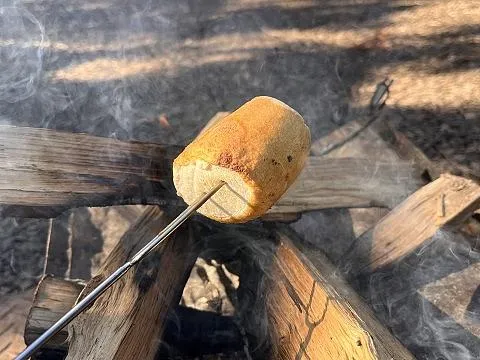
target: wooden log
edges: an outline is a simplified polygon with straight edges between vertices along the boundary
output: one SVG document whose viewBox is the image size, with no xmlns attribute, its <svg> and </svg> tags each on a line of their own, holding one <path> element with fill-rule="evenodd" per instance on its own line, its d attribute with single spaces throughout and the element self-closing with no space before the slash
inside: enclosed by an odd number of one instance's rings
<svg viewBox="0 0 480 360">
<path fill-rule="evenodd" d="M 312 144 L 312 153 L 316 155 L 321 155 L 328 158 L 347 158 L 376 159 L 376 161 L 394 164 L 401 160 L 396 152 L 378 133 L 378 129 L 385 120 L 382 112 L 375 114 L 362 116 L 348 123 Z M 385 209 L 377 208 L 352 208 L 348 210 L 355 233 L 361 232 L 362 233 L 374 226 L 385 214 Z M 418 188 L 425 184 L 421 176 L 423 168 L 417 168 L 412 159 L 407 158 L 403 160 L 415 168 L 412 174 L 415 178 L 415 183 L 421 184 Z"/>
<path fill-rule="evenodd" d="M 100 206 L 137 203 L 162 204 L 169 198 L 172 202 L 176 199 L 171 178 L 171 162 L 182 149 L 177 146 L 166 146 L 136 142 L 126 142 L 83 134 L 73 134 L 45 129 L 18 127 L 2 125 L 0 131 L 0 213 L 4 215 L 35 217 L 54 217 L 67 208 L 83 206 Z"/>
<path fill-rule="evenodd" d="M 52 275 L 45 275 L 40 281 L 35 292 L 32 305 L 26 321 L 24 335 L 25 342 L 28 346 L 45 331 L 49 328 L 69 310 L 72 308 L 85 285 L 79 282 L 57 278 Z M 68 346 L 67 339 L 69 331 L 65 328 L 49 340 L 45 347 L 49 350 L 58 350 L 63 352 L 67 352 Z"/>
<path fill-rule="evenodd" d="M 383 154 L 390 152 L 392 157 L 396 157 L 393 153 L 379 137 L 366 131 L 368 140 L 361 142 L 361 146 L 355 143 L 352 151 L 345 155 L 345 148 L 348 141 L 356 137 L 374 121 L 377 117 L 363 117 L 346 125 L 327 136 L 315 142 L 312 146 L 312 152 L 317 155 L 325 155 L 335 149 L 342 148 L 344 156 L 340 158 L 314 156 L 309 158 L 306 167 L 291 188 L 272 208 L 262 220 L 272 220 L 276 214 L 291 214 L 328 208 L 355 207 L 388 207 L 392 208 L 414 191 L 423 185 L 420 174 L 410 162 L 397 161 L 397 162 L 379 160 L 377 155 L 371 159 L 361 158 L 366 154 L 379 152 Z M 203 133 L 217 122 L 229 114 L 228 112 L 219 112 L 207 123 L 198 136 Z"/>
<path fill-rule="evenodd" d="M 406 198 L 423 184 L 413 165 L 407 162 L 399 161 L 394 163 L 381 161 L 375 159 L 310 157 L 305 168 L 300 175 L 298 179 L 287 192 L 272 208 L 268 213 L 281 213 L 305 211 L 341 207 L 345 208 L 362 207 L 387 207 L 392 208 Z"/>
<path fill-rule="evenodd" d="M 398 161 L 399 157 L 395 150 L 389 146 L 387 142 L 380 136 L 377 129 L 386 119 L 380 115 L 362 116 L 357 119 L 350 122 L 312 143 L 311 150 L 312 154 L 332 158 L 349 157 L 375 159 L 379 161 Z"/>
<path fill-rule="evenodd" d="M 461 176 L 478 180 L 479 176 L 472 169 L 457 163 L 451 162 L 447 159 L 443 159 L 435 161 L 430 160 L 406 135 L 395 129 L 392 120 L 396 117 L 402 117 L 393 111 L 387 111 L 383 116 L 384 120 L 380 122 L 376 122 L 371 126 L 379 135 L 397 154 L 399 158 L 414 161 L 418 167 L 423 168 L 432 180 L 436 179 L 446 172 Z"/>
<path fill-rule="evenodd" d="M 320 156 L 325 156 L 333 152 L 340 153 L 346 151 L 350 154 L 346 156 L 352 156 L 352 152 L 354 152 L 361 147 L 372 149 L 375 145 L 375 141 L 372 144 L 371 142 L 362 144 L 357 141 L 353 142 L 353 147 L 348 146 L 347 144 L 352 144 L 352 140 L 365 135 L 369 136 L 371 140 L 376 140 L 376 136 L 371 136 L 368 132 L 368 126 L 378 119 L 378 114 L 373 115 L 368 115 L 360 117 L 344 125 L 312 143 L 311 150 L 313 154 Z M 385 145 L 380 142 L 380 145 L 383 149 Z M 359 157 L 362 157 L 360 152 L 358 152 Z"/>
<path fill-rule="evenodd" d="M 478 174 L 476 174 L 470 169 L 458 164 L 453 164 L 447 161 L 435 162 L 431 160 L 417 147 L 409 140 L 407 136 L 398 131 L 388 122 L 388 118 L 395 115 L 391 113 L 386 113 L 384 121 L 373 124 L 373 128 L 390 147 L 395 150 L 400 159 L 411 161 L 418 167 L 425 179 L 434 180 L 438 178 L 441 174 L 446 172 L 461 176 L 478 180 Z M 460 229 L 461 232 L 474 238 L 480 236 L 480 218 L 472 215 Z M 475 242 L 472 242 L 472 246 L 476 246 Z M 480 210 L 478 210 L 474 213 L 479 214 Z"/>
<path fill-rule="evenodd" d="M 166 345 L 163 352 L 169 352 L 176 348 L 175 352 L 192 354 L 213 353 L 229 350 L 239 350 L 243 345 L 242 339 L 238 329 L 231 318 L 212 313 L 195 310 L 178 305 L 169 314 L 163 341 Z M 62 279 L 49 275 L 42 278 L 36 290 L 32 306 L 27 318 L 24 335 L 25 343 L 30 344 L 52 325 L 74 305 L 84 286 L 76 281 Z M 43 354 L 49 354 L 50 358 L 64 359 L 68 351 L 67 330 L 65 329 L 50 340 L 42 350 Z M 41 353 L 36 355 L 42 357 Z"/>
<path fill-rule="evenodd" d="M 354 158 L 372 162 L 374 158 L 379 164 L 394 164 L 398 162 L 410 164 L 414 169 L 412 175 L 411 184 L 416 183 L 420 186 L 424 184 L 420 171 L 411 160 L 401 161 L 396 153 L 379 135 L 374 127 L 377 122 L 385 121 L 383 117 L 374 115 L 361 117 L 346 124 L 338 129 L 319 139 L 312 144 L 312 154 L 330 159 Z M 336 238 L 338 232 L 335 228 L 343 228 L 342 237 L 335 240 L 334 246 L 321 245 L 329 258 L 336 264 L 338 259 L 352 243 L 356 238 L 374 226 L 389 211 L 385 208 L 370 207 L 366 208 L 333 209 L 323 212 L 310 214 L 305 226 L 309 228 L 306 232 L 312 235 L 311 241 L 317 241 L 313 237 L 315 226 L 327 237 Z M 329 228 L 333 229 L 331 234 L 325 233 L 325 229 L 319 225 L 311 224 L 322 224 L 327 216 L 329 220 Z"/>
<path fill-rule="evenodd" d="M 108 290 L 87 310 L 78 316 L 69 326 L 70 345 L 67 359 L 130 359 L 134 358 L 153 359 L 166 325 L 167 314 L 179 301 L 184 286 L 196 258 L 199 250 L 193 238 L 192 224 L 188 222 L 177 230 L 160 248 L 156 250 L 134 268 L 129 271 L 113 286 Z M 82 293 L 86 294 L 127 260 L 132 255 L 156 235 L 168 222 L 168 217 L 156 207 L 150 207 L 127 233 L 122 238 L 108 257 L 100 272 L 89 282 Z"/>
<path fill-rule="evenodd" d="M 312 152 L 317 155 L 323 153 L 328 157 L 364 157 L 377 158 L 377 160 L 395 163 L 399 161 L 409 162 L 415 169 L 415 176 L 418 184 L 426 183 L 436 179 L 446 170 L 469 175 L 469 173 L 441 163 L 433 162 L 404 135 L 395 130 L 389 121 L 392 112 L 384 111 L 377 116 L 369 117 L 362 117 L 349 123 L 316 142 L 312 146 Z M 374 226 L 384 215 L 384 211 L 377 211 L 373 209 L 349 209 L 353 227 L 361 228 L 363 232 L 370 227 Z M 466 223 L 460 230 L 474 239 L 479 233 L 479 223 L 475 216 L 466 219 Z"/>
<path fill-rule="evenodd" d="M 0 212 L 4 215 L 47 217 L 55 217 L 67 208 L 85 206 L 104 206 L 118 204 L 165 204 L 181 205 L 182 201 L 176 196 L 171 180 L 171 162 L 181 149 L 177 147 L 142 143 L 132 143 L 80 134 L 70 134 L 44 129 L 22 128 L 7 126 L 0 126 L 0 144 L 4 161 L 0 166 Z M 293 213 L 332 207 L 392 206 L 414 188 L 419 180 L 407 175 L 413 168 L 407 164 L 376 163 L 365 160 L 329 160 L 312 157 L 301 177 L 292 188 L 268 214 Z M 374 186 L 380 186 L 386 192 L 372 191 Z M 364 182 L 373 172 L 377 178 Z M 290 220 L 292 215 L 285 215 Z"/>
<path fill-rule="evenodd" d="M 459 225 L 476 210 L 480 207 L 480 185 L 474 181 L 453 175 L 445 174 L 416 192 L 388 214 L 371 230 L 356 240 L 343 261 L 346 270 L 353 276 L 359 273 L 372 271 L 395 262 L 413 251 L 421 245 L 426 243 L 434 234 L 438 230 L 444 226 L 454 226 Z"/>
<path fill-rule="evenodd" d="M 266 301 L 272 339 L 272 358 L 277 359 L 380 359 L 385 360 L 396 359 L 403 360 L 415 358 L 379 323 L 366 305 L 341 277 L 333 265 L 317 250 L 310 249 L 303 245 L 293 232 L 285 227 L 276 227 L 275 232 L 278 245 L 271 267 L 270 279 L 266 293 Z"/>
<path fill-rule="evenodd" d="M 398 156 L 401 159 L 413 162 L 423 172 L 425 177 L 430 180 L 435 180 L 443 173 L 447 171 L 443 164 L 433 162 L 403 134 L 396 130 L 388 121 L 390 115 L 387 112 L 383 118 L 382 116 L 382 121 L 376 122 L 372 125 L 373 130 L 383 139 Z"/>
<path fill-rule="evenodd" d="M 121 237 L 136 220 L 140 217 L 144 210 L 150 206 L 125 205 L 102 208 L 81 208 L 71 209 L 54 218 L 49 220 L 50 224 L 46 242 L 46 257 L 44 269 L 44 274 L 49 274 L 61 278 L 89 281 L 94 273 L 98 272 L 101 265 Z"/>
</svg>

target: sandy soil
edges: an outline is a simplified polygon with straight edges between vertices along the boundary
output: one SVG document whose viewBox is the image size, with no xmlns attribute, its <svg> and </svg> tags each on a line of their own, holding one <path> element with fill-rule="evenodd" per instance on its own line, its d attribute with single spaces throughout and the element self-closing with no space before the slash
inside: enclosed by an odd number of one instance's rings
<svg viewBox="0 0 480 360">
<path fill-rule="evenodd" d="M 121 138 L 173 143 L 188 143 L 215 112 L 232 110 L 256 95 L 264 94 L 277 97 L 288 103 L 304 115 L 316 139 L 365 112 L 376 84 L 387 76 L 394 80 L 387 104 L 396 115 L 395 125 L 406 134 L 432 158 L 458 162 L 480 175 L 480 7 L 472 0 L 413 1 L 273 0 L 83 1 L 61 0 L 25 1 L 0 2 L 0 123 L 51 128 Z M 33 287 L 42 272 L 47 224 L 45 220 L 1 219 L 0 256 L 0 299 Z M 222 302 L 211 302 L 213 310 L 232 311 L 232 305 L 223 288 L 215 290 Z M 216 278 L 214 271 L 218 264 L 203 264 L 208 278 Z M 100 229 L 101 214 L 91 222 Z M 206 280 L 191 278 L 200 283 Z"/>
</svg>

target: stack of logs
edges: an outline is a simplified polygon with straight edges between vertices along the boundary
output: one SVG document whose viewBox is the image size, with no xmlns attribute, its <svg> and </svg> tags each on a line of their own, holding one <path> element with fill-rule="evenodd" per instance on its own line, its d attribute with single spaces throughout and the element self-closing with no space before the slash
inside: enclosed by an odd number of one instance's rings
<svg viewBox="0 0 480 360">
<path fill-rule="evenodd" d="M 354 121 L 313 143 L 312 152 L 305 169 L 295 184 L 262 220 L 262 229 L 275 248 L 267 269 L 269 275 L 264 295 L 270 335 L 270 357 L 277 359 L 309 358 L 314 359 L 413 359 L 412 355 L 374 316 L 369 308 L 347 283 L 358 276 L 394 264 L 429 241 L 439 228 L 456 226 L 466 231 L 476 231 L 478 227 L 474 213 L 480 206 L 480 186 L 472 179 L 447 173 L 448 169 L 433 164 L 403 136 L 390 127 L 385 116 L 378 114 Z M 38 285 L 26 326 L 25 340 L 28 345 L 98 283 L 107 276 L 165 225 L 183 204 L 175 195 L 171 179 L 171 163 L 182 147 L 120 141 L 81 134 L 73 134 L 41 129 L 1 126 L 0 137 L 1 156 L 0 205 L 3 216 L 57 217 L 69 208 L 134 204 L 149 204 L 140 217 L 132 216 L 132 224 L 108 256 L 100 270 L 86 285 L 60 277 L 66 272 L 56 262 L 58 247 L 51 245 L 45 276 Z M 245 346 L 235 324 L 224 317 L 198 312 L 178 305 L 184 286 L 202 246 L 202 230 L 228 231 L 228 225 L 206 224 L 204 219 L 192 218 L 167 242 L 108 291 L 44 348 L 43 355 L 52 358 L 52 353 L 72 359 L 152 359 L 159 356 L 160 342 L 179 348 L 201 348 L 205 352 L 224 351 Z M 284 223 L 297 220 L 303 212 L 329 208 L 348 208 L 356 237 L 334 267 L 319 250 L 309 246 Z M 67 242 L 55 218 L 50 227 L 50 241 Z"/>
</svg>

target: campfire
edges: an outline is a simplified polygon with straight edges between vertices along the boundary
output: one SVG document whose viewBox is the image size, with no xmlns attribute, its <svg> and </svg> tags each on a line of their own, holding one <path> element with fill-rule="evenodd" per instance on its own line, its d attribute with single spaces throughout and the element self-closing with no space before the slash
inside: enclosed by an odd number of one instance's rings
<svg viewBox="0 0 480 360">
<path fill-rule="evenodd" d="M 170 239 L 132 269 L 38 352 L 35 358 L 118 359 L 191 358 L 208 355 L 213 358 L 332 359 L 414 359 L 389 323 L 374 313 L 365 298 L 368 284 L 408 261 L 411 256 L 421 259 L 428 256 L 427 245 L 445 230 L 467 235 L 478 230 L 478 218 L 474 213 L 480 206 L 480 185 L 461 170 L 433 163 L 404 136 L 390 126 L 388 112 L 377 107 L 372 112 L 313 142 L 304 169 L 288 191 L 259 219 L 243 225 L 220 224 L 199 215 L 192 217 L 173 234 Z M 37 286 L 25 329 L 25 343 L 30 344 L 166 226 L 185 205 L 177 195 L 172 179 L 172 162 L 183 149 L 178 146 L 126 141 L 43 129 L 3 125 L 0 134 L 8 181 L 16 187 L 2 193 L 2 215 L 50 218 L 44 275 Z M 219 269 L 232 303 L 229 309 L 220 307 L 217 313 L 186 304 L 194 277 L 204 278 L 196 264 L 199 260 Z M 99 259 L 89 258 L 87 249 L 95 235 L 85 225 L 89 218 L 84 207 L 110 207 L 127 229 L 112 241 L 111 248 Z M 351 222 L 354 237 L 342 236 L 341 227 L 335 235 L 335 244 L 312 242 L 296 233 L 295 228 L 313 210 L 332 209 L 335 213 L 334 227 Z M 80 265 L 99 263 L 93 278 Z M 228 114 L 220 113 L 209 122 L 207 128 Z"/>
</svg>

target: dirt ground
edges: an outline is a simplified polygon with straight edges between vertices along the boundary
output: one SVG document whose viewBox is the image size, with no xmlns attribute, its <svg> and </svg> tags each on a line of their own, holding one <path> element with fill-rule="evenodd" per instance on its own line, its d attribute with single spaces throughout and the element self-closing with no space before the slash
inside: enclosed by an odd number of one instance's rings
<svg viewBox="0 0 480 360">
<path fill-rule="evenodd" d="M 120 138 L 166 143 L 187 143 L 217 111 L 231 111 L 255 95 L 270 95 L 285 101 L 301 113 L 309 124 L 315 140 L 366 112 L 376 84 L 388 77 L 394 81 L 387 104 L 394 117 L 396 126 L 416 143 L 432 159 L 452 162 L 469 168 L 473 174 L 480 175 L 480 8 L 474 0 L 409 1 L 279 0 L 77 1 L 73 0 L 17 1 L 2 0 L 0 4 L 0 124 L 42 127 Z M 0 301 L 7 303 L 11 297 L 31 291 L 42 272 L 48 221 L 44 220 L 0 218 Z M 446 358 L 457 359 L 458 351 L 429 352 L 409 338 L 411 350 L 423 359 Z M 215 311 L 233 312 L 227 293 L 220 287 L 216 291 L 223 302 L 212 304 Z M 215 278 L 218 265 L 199 262 L 211 279 Z M 92 211 L 92 224 L 99 227 L 100 213 Z M 476 346 L 464 345 L 466 357 L 474 354 Z M 102 240 L 93 250 L 99 252 L 108 242 Z M 296 229 L 309 233 L 308 221 Z M 209 308 L 206 300 L 198 300 L 198 308 Z M 320 213 L 311 219 L 328 218 L 329 212 Z M 7 340 L 0 352 L 12 351 Z"/>
</svg>

